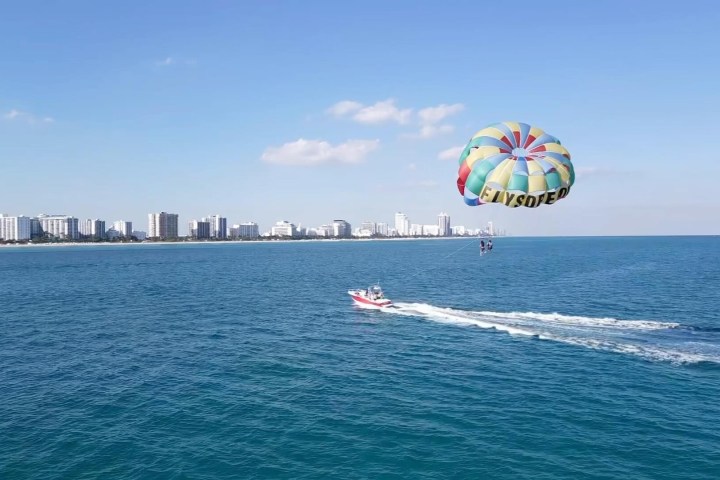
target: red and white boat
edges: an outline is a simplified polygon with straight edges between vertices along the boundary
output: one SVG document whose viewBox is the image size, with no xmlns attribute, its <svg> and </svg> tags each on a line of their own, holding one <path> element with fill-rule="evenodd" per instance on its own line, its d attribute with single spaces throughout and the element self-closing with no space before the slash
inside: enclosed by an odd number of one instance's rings
<svg viewBox="0 0 720 480">
<path fill-rule="evenodd" d="M 384 296 L 384 294 L 380 286 L 376 284 L 371 286 L 366 289 L 349 290 L 348 293 L 351 297 L 356 305 L 365 308 L 386 308 L 392 306 L 392 302 Z"/>
</svg>

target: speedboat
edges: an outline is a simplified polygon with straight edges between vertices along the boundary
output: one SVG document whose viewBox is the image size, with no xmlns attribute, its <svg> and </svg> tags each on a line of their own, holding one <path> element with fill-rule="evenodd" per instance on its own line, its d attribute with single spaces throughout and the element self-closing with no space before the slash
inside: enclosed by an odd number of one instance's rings
<svg viewBox="0 0 720 480">
<path fill-rule="evenodd" d="M 365 308 L 380 308 L 380 309 L 389 307 L 393 304 L 389 299 L 385 298 L 384 294 L 380 286 L 376 284 L 370 286 L 366 289 L 349 290 L 348 293 L 351 297 L 356 305 Z"/>
</svg>

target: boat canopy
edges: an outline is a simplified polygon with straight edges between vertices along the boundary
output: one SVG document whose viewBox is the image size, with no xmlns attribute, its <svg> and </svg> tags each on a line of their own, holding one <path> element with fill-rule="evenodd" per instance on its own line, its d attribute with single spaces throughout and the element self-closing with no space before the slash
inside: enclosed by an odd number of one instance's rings
<svg viewBox="0 0 720 480">
<path fill-rule="evenodd" d="M 382 290 L 380 286 L 378 285 L 373 285 L 369 287 L 368 288 L 368 292 L 376 294 L 381 294 L 382 292 Z"/>
</svg>

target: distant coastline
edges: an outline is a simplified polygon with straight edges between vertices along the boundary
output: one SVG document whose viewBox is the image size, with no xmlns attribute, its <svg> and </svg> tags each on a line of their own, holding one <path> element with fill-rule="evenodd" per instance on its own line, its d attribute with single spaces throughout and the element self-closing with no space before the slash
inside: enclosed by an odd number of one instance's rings
<svg viewBox="0 0 720 480">
<path fill-rule="evenodd" d="M 7 247 L 13 248 L 36 247 L 78 247 L 101 246 L 128 246 L 151 245 L 195 245 L 236 244 L 283 243 L 337 242 L 363 242 L 386 241 L 406 241 L 429 240 L 471 240 L 479 238 L 478 236 L 455 236 L 453 237 L 393 237 L 371 238 L 320 238 L 314 239 L 310 238 L 296 239 L 266 239 L 262 240 L 258 239 L 246 240 L 214 240 L 210 241 L 192 240 L 164 241 L 109 242 L 54 242 L 32 243 L 14 243 L 0 244 L 0 248 Z"/>
</svg>

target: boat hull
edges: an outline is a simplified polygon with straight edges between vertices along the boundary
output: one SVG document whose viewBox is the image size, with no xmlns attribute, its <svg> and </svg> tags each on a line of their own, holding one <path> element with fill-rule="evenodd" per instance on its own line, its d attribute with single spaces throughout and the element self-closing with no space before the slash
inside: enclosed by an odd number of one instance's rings
<svg viewBox="0 0 720 480">
<path fill-rule="evenodd" d="M 360 307 L 365 308 L 370 308 L 381 309 L 386 308 L 392 306 L 392 302 L 388 298 L 374 299 L 375 300 L 365 297 L 361 292 L 352 290 L 347 292 L 353 300 L 354 304 Z"/>
</svg>

